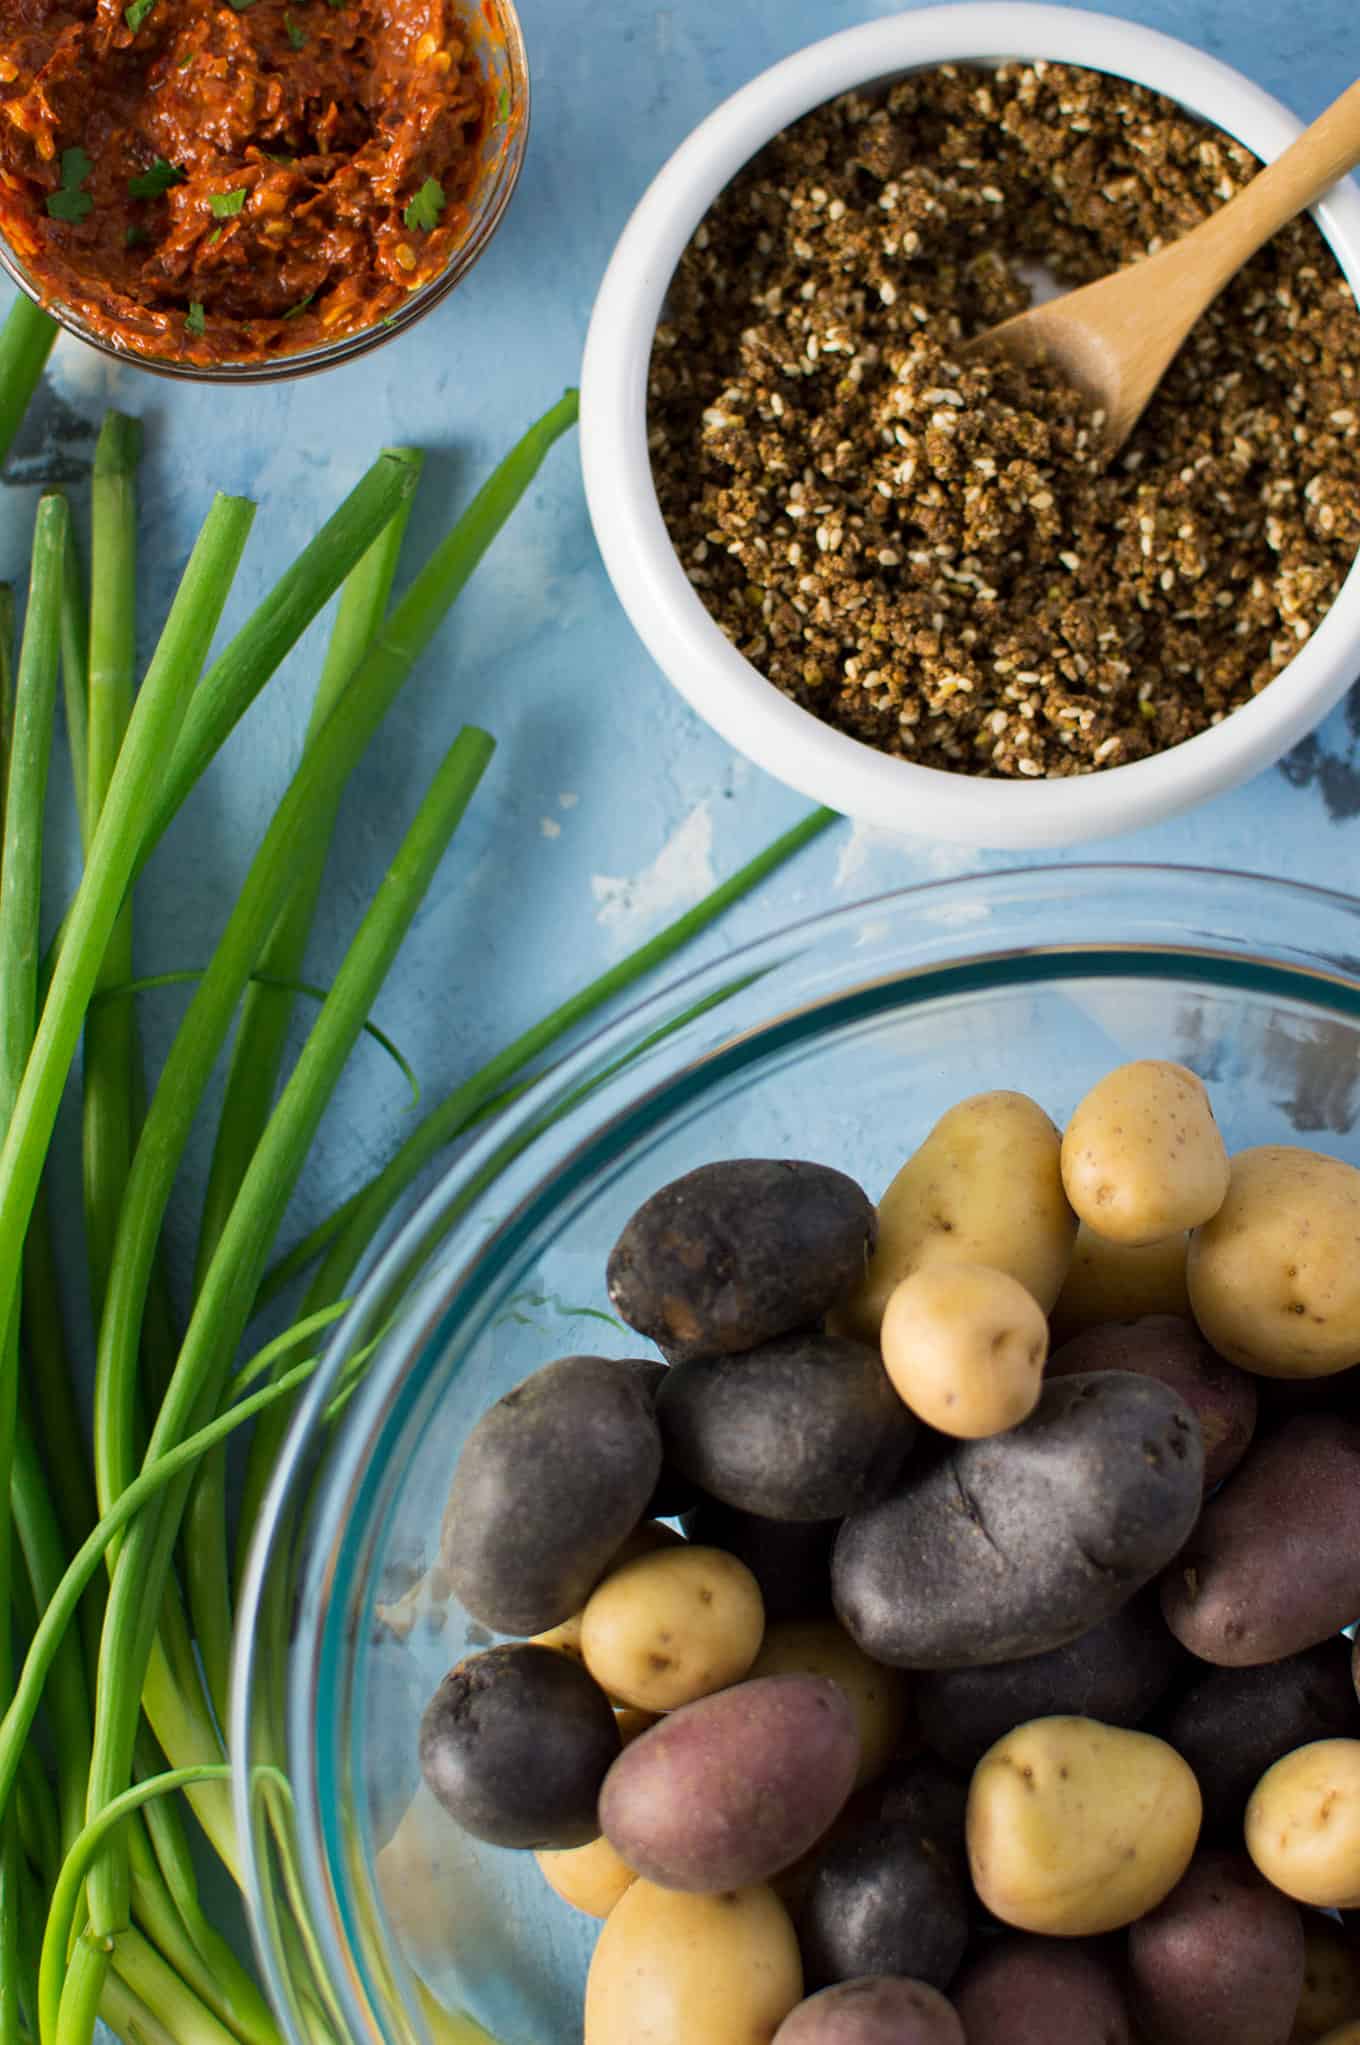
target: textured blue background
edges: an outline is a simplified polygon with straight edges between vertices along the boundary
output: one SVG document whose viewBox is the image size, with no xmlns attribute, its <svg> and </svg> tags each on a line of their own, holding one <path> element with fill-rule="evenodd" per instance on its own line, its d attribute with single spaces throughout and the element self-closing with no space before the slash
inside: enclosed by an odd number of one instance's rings
<svg viewBox="0 0 1360 2045">
<path fill-rule="evenodd" d="M 610 593 L 586 523 L 574 446 L 566 444 L 476 580 L 347 795 L 311 969 L 324 979 L 378 877 L 435 759 L 461 721 L 474 718 L 496 733 L 501 751 L 407 946 L 379 1013 L 419 1069 L 430 1099 L 801 814 L 802 801 L 745 765 L 690 715 L 644 655 Z M 321 379 L 238 394 L 158 383 L 63 341 L 0 504 L 0 577 L 23 575 L 37 484 L 82 473 L 101 411 L 112 403 L 145 416 L 149 449 L 144 478 L 143 615 L 159 620 L 214 487 L 251 494 L 262 508 L 226 623 L 233 627 L 385 442 L 419 442 L 432 455 L 411 532 L 422 552 L 521 428 L 575 378 L 591 302 L 614 239 L 652 174 L 701 115 L 762 67 L 813 37 L 895 10 L 891 0 L 521 0 L 537 104 L 528 168 L 501 235 L 465 287 L 420 329 L 364 362 Z M 172 832 L 140 888 L 140 967 L 145 973 L 202 962 L 296 756 L 322 641 L 315 632 L 237 736 Z M 1108 847 L 1116 857 L 1202 862 L 1351 885 L 1360 794 L 1360 693 L 1282 768 L 1179 822 Z M 1360 69 L 1360 32 L 1353 0 L 1133 0 L 1116 10 L 1222 54 L 1309 117 Z M 841 825 L 707 939 L 709 953 L 836 902 L 989 864 L 953 848 L 876 838 Z M 402 1083 L 368 1045 L 360 1049 L 298 1201 L 298 1224 L 344 1195 L 403 1131 Z M 152 1049 L 162 1048 L 180 1007 L 168 994 L 145 1007 Z M 71 868 L 70 818 L 54 851 L 54 900 Z M 180 1204 L 182 1265 L 193 1201 Z"/>
</svg>

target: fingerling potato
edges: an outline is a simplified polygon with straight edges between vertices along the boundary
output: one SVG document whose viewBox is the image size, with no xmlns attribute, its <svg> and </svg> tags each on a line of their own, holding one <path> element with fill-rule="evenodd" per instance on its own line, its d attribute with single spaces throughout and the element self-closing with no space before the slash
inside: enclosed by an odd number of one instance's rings
<svg viewBox="0 0 1360 2045">
<path fill-rule="evenodd" d="M 968 1962 L 950 1994 L 964 2026 L 967 2045 L 1133 2045 L 1131 2022 L 1123 1989 L 1113 1968 L 1101 1949 L 1071 1940 L 1012 1934 L 986 1942 Z"/>
</svg>

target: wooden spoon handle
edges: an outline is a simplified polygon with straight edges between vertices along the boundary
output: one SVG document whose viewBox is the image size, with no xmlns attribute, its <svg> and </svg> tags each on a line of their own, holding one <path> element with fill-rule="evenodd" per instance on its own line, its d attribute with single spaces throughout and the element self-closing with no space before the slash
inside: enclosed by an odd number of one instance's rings
<svg viewBox="0 0 1360 2045">
<path fill-rule="evenodd" d="M 1360 164 L 1360 80 L 1339 97 L 1290 147 L 1264 169 L 1235 197 L 1186 238 L 1203 248 L 1213 265 L 1227 279 L 1281 227 L 1322 197 L 1342 176 Z"/>
</svg>

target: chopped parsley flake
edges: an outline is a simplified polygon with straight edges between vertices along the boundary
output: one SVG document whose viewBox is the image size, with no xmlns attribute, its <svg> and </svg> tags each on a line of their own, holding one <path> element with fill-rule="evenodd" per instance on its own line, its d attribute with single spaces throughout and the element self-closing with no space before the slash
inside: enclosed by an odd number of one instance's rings
<svg viewBox="0 0 1360 2045">
<path fill-rule="evenodd" d="M 131 196 L 138 199 L 148 199 L 161 196 L 173 186 L 185 180 L 186 174 L 183 170 L 172 165 L 163 157 L 157 156 L 147 171 L 129 180 L 128 189 Z"/>
<path fill-rule="evenodd" d="M 156 4 L 156 0 L 130 0 L 130 4 L 124 9 L 124 18 L 131 33 L 135 35 L 139 30 Z"/>
<path fill-rule="evenodd" d="M 234 217 L 242 212 L 247 196 L 247 188 L 241 187 L 225 193 L 210 195 L 209 204 L 213 217 L 222 220 Z"/>
<path fill-rule="evenodd" d="M 60 161 L 61 188 L 47 197 L 46 209 L 50 217 L 69 223 L 78 223 L 86 218 L 93 209 L 94 202 L 91 196 L 81 188 L 92 172 L 94 166 L 88 154 L 79 145 L 63 151 Z"/>
<path fill-rule="evenodd" d="M 406 227 L 411 230 L 429 232 L 436 227 L 442 215 L 446 203 L 444 189 L 438 179 L 428 178 L 406 208 L 403 217 Z"/>
<path fill-rule="evenodd" d="M 305 47 L 307 38 L 303 30 L 291 13 L 286 13 L 284 18 L 286 31 L 290 44 L 294 50 L 300 50 Z"/>
<path fill-rule="evenodd" d="M 311 292 L 284 314 L 284 318 L 290 320 L 297 317 L 313 303 L 316 293 Z"/>
<path fill-rule="evenodd" d="M 197 336 L 202 336 L 206 330 L 206 319 L 204 305 L 197 300 L 190 303 L 185 322 L 186 330 Z"/>
<path fill-rule="evenodd" d="M 511 109 L 511 96 L 509 86 L 503 86 L 500 92 L 498 100 L 498 121 L 502 126 L 508 122 Z"/>
<path fill-rule="evenodd" d="M 207 246 L 212 247 L 221 239 L 224 229 L 219 226 L 208 236 L 207 242 Z"/>
</svg>

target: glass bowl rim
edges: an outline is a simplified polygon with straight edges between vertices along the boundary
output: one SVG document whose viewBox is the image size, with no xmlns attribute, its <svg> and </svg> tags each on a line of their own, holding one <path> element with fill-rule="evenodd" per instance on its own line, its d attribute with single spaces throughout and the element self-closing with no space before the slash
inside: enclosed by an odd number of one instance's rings
<svg viewBox="0 0 1360 2045">
<path fill-rule="evenodd" d="M 588 1034 L 470 1145 L 376 1245 L 293 1420 L 268 1487 L 242 1583 L 232 1677 L 229 1749 L 236 1761 L 232 1789 L 251 1933 L 271 1993 L 276 1993 L 281 1961 L 273 1948 L 253 1819 L 250 1757 L 255 1618 L 292 1495 L 340 1374 L 370 1333 L 370 1318 L 400 1275 L 415 1279 L 365 1378 L 354 1413 L 385 1415 L 434 1325 L 447 1322 L 546 1200 L 559 1193 L 569 1168 L 646 1103 L 656 1110 L 686 1076 L 722 1055 L 711 1050 L 650 1080 L 623 1103 L 593 1093 L 573 1103 L 573 1090 L 611 1054 L 702 1003 L 705 992 L 803 958 L 822 940 L 920 905 L 983 904 L 997 893 L 1007 896 L 1008 924 L 983 929 L 971 946 L 965 919 L 939 955 L 900 960 L 850 987 L 839 982 L 733 1036 L 725 1050 L 757 1042 L 779 1023 L 842 1003 L 856 991 L 913 983 L 912 1001 L 929 998 L 931 982 L 966 969 L 1088 957 L 1230 963 L 1256 985 L 1332 987 L 1360 1026 L 1360 898 L 1315 884 L 1207 866 L 1157 862 L 1020 865 L 895 889 L 808 915 L 673 977 Z M 339 1978 L 352 1980 L 357 1967 L 346 1933 L 353 1910 L 343 1910 L 332 1879 L 338 1858 L 320 1821 L 303 1834 L 303 1883 L 308 1903 L 326 1905 L 322 1944 L 348 1962 Z M 1107 913 L 1117 933 L 1105 941 L 1050 939 L 1015 927 L 1054 888 Z M 527 1139 L 506 1167 L 514 1195 L 489 1232 L 472 1207 L 432 1246 L 431 1233 L 463 1193 L 519 1138 Z M 1171 924 L 1163 910 L 1157 936 L 1133 940 L 1118 930 L 1140 885 L 1173 889 L 1182 922 Z M 1241 934 L 1266 927 L 1287 952 L 1292 909 L 1320 916 L 1337 955 L 1311 951 L 1311 928 L 1295 960 Z M 298 1796 L 299 1814 L 315 1817 L 314 1789 L 324 1713 L 313 1705 L 288 1715 L 289 1729 L 305 1724 L 307 1777 Z M 289 1644 L 289 1693 L 299 1664 L 313 1673 L 338 1598 L 317 1620 L 297 1627 Z M 1210 944 L 1195 927 L 1196 900 L 1223 894 L 1242 918 Z M 537 1127 L 552 1102 L 568 1104 L 561 1117 Z M 373 1429 L 356 1424 L 355 1435 L 366 1443 Z"/>
<path fill-rule="evenodd" d="M 522 175 L 531 128 L 533 96 L 529 60 L 516 0 L 492 0 L 503 33 L 512 91 L 513 133 L 481 195 L 491 203 L 473 215 L 468 236 L 451 253 L 441 272 L 409 296 L 388 319 L 295 353 L 256 361 L 196 364 L 120 346 L 90 329 L 81 314 L 62 300 L 46 299 L 5 237 L 0 234 L 0 273 L 65 333 L 111 361 L 171 381 L 236 388 L 288 382 L 348 364 L 408 332 L 448 297 L 474 268 L 500 228 Z M 480 0 L 470 0 L 470 12 L 482 16 Z"/>
</svg>

